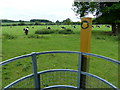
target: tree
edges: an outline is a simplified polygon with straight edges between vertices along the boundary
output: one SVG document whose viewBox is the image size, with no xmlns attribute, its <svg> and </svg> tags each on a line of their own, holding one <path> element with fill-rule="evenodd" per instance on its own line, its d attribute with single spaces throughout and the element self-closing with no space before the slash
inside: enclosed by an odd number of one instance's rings
<svg viewBox="0 0 120 90">
<path fill-rule="evenodd" d="M 117 31 L 120 31 L 120 19 L 119 15 L 120 9 L 120 3 L 118 2 L 74 2 L 73 6 L 72 10 L 73 8 L 73 11 L 75 11 L 77 16 L 81 17 L 85 16 L 89 13 L 91 13 L 95 15 L 96 16 L 96 20 L 95 21 L 99 23 L 110 24 L 112 25 L 112 34 L 115 35 L 119 32 Z"/>
<path fill-rule="evenodd" d="M 62 23 L 58 20 L 54 23 L 56 23 L 56 25 L 60 25 Z"/>
<path fill-rule="evenodd" d="M 63 24 L 68 25 L 70 25 L 72 21 L 71 20 L 70 18 L 65 19 L 67 20 L 63 20 Z"/>
<path fill-rule="evenodd" d="M 30 22 L 37 22 L 35 21 L 43 23 L 51 22 L 53 22 L 45 19 L 31 19 Z"/>
<path fill-rule="evenodd" d="M 40 25 L 40 22 L 39 21 L 35 21 L 35 25 Z"/>
<path fill-rule="evenodd" d="M 17 25 L 26 25 L 24 21 L 23 20 L 19 20 L 19 24 Z"/>
<path fill-rule="evenodd" d="M 0 21 L 3 23 L 15 22 L 17 21 L 5 19 L 1 19 Z"/>
</svg>

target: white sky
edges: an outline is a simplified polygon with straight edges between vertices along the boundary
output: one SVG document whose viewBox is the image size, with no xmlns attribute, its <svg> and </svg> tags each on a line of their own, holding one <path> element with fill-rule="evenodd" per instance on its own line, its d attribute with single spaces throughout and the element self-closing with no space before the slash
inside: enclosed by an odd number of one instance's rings
<svg viewBox="0 0 120 90">
<path fill-rule="evenodd" d="M 73 21 L 79 21 L 79 19 L 75 16 L 75 12 L 70 8 L 72 8 L 72 4 L 74 0 L 1 0 L 0 5 L 0 18 L 2 19 L 19 20 L 27 20 L 29 21 L 31 19 L 47 19 L 52 21 L 56 21 L 57 20 L 62 21 L 68 18 L 69 18 Z"/>
</svg>

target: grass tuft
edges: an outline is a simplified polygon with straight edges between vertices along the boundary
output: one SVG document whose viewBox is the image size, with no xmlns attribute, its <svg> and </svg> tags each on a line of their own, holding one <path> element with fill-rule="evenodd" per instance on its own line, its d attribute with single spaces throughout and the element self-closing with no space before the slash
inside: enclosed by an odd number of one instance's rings
<svg viewBox="0 0 120 90">
<path fill-rule="evenodd" d="M 43 29 L 44 30 L 39 30 L 35 31 L 35 34 L 50 34 L 55 33 L 55 30 L 51 30 Z"/>
<path fill-rule="evenodd" d="M 61 30 L 53 30 L 41 29 L 43 30 L 38 30 L 34 33 L 37 34 L 54 34 L 52 33 L 57 34 L 74 34 L 73 30 L 69 29 Z"/>
<path fill-rule="evenodd" d="M 6 33 L 3 34 L 3 39 L 16 39 L 17 37 L 17 36 Z"/>
<path fill-rule="evenodd" d="M 36 38 L 34 39 L 46 38 L 43 36 L 41 36 L 33 34 L 32 35 L 28 35 L 28 38 Z"/>
<path fill-rule="evenodd" d="M 70 29 L 66 29 L 58 32 L 60 33 L 58 34 L 74 34 L 74 32 Z"/>
</svg>

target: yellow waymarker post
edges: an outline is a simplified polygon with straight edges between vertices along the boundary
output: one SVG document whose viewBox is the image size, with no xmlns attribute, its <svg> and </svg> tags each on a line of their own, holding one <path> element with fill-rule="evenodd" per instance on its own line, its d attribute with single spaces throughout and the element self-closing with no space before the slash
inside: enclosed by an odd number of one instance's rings
<svg viewBox="0 0 120 90">
<path fill-rule="evenodd" d="M 90 46 L 91 36 L 92 22 L 92 18 L 86 17 L 82 18 L 81 17 L 81 22 L 82 20 L 81 25 L 80 40 L 80 52 L 90 53 Z M 89 66 L 88 68 L 89 64 L 89 56 L 83 55 L 82 56 L 81 66 L 82 64 L 81 69 L 81 71 L 86 72 L 87 71 L 88 73 Z M 80 88 L 83 88 L 84 90 L 85 86 L 86 76 L 81 75 L 81 82 L 80 80 L 81 83 Z"/>
</svg>

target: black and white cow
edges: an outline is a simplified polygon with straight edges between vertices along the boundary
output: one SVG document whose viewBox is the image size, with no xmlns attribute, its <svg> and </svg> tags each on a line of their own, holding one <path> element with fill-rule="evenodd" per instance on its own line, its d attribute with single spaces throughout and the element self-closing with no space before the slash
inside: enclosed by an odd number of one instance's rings
<svg viewBox="0 0 120 90">
<path fill-rule="evenodd" d="M 28 28 L 24 28 L 23 30 L 24 30 L 25 35 L 28 35 L 28 30 L 29 32 Z"/>
</svg>

